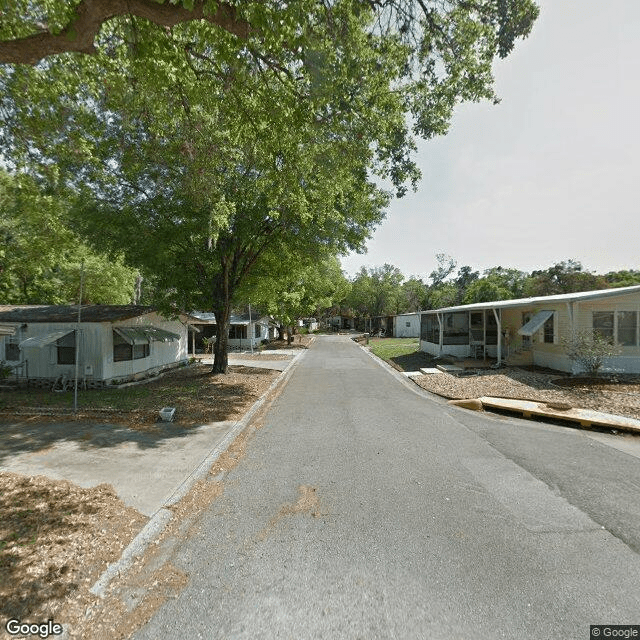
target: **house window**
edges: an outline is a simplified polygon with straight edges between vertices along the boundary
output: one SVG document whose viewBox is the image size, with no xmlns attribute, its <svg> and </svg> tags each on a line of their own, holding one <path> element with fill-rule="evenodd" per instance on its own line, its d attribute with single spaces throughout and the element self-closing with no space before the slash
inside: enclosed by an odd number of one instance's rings
<svg viewBox="0 0 640 640">
<path fill-rule="evenodd" d="M 410 328 L 411 324 L 408 320 L 405 324 L 406 328 Z"/>
<path fill-rule="evenodd" d="M 148 342 L 132 345 L 121 336 L 115 332 L 113 332 L 113 358 L 114 362 L 129 361 L 149 357 L 150 353 L 150 346 Z"/>
<path fill-rule="evenodd" d="M 617 343 L 623 346 L 635 346 L 637 343 L 637 312 L 633 311 L 617 311 Z"/>
<path fill-rule="evenodd" d="M 19 347 L 17 341 L 7 340 L 5 343 L 5 361 L 20 361 L 20 352 Z"/>
<path fill-rule="evenodd" d="M 142 359 L 150 356 L 150 345 L 148 342 L 141 344 L 134 344 L 132 349 L 133 353 L 133 359 Z"/>
<path fill-rule="evenodd" d="M 607 339 L 613 343 L 614 339 L 614 312 L 593 312 L 593 333 L 599 333 L 603 338 Z"/>
<path fill-rule="evenodd" d="M 66 365 L 75 364 L 76 341 L 75 340 L 75 330 L 66 335 L 56 341 L 57 355 L 57 364 Z"/>
<path fill-rule="evenodd" d="M 256 324 L 255 326 L 254 324 L 254 337 L 256 338 L 260 338 L 261 336 L 261 329 L 260 325 Z"/>
<path fill-rule="evenodd" d="M 239 325 L 231 324 L 229 331 L 229 339 L 247 339 L 247 329 L 246 325 Z"/>
<path fill-rule="evenodd" d="M 544 335 L 543 339 L 544 343 L 553 344 L 554 342 L 555 324 L 554 315 L 553 315 L 545 322 L 543 331 Z"/>
</svg>

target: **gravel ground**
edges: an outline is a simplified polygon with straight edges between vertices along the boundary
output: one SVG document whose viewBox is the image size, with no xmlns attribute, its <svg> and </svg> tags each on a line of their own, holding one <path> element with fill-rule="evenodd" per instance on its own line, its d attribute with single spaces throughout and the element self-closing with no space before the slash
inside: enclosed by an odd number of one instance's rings
<svg viewBox="0 0 640 640">
<path fill-rule="evenodd" d="M 640 419 L 640 384 L 624 384 L 593 387 L 584 387 L 567 389 L 556 386 L 551 381 L 558 378 L 561 374 L 537 373 L 514 367 L 501 372 L 481 372 L 478 376 L 458 377 L 445 373 L 413 377 L 414 382 L 424 389 L 446 398 L 455 399 L 477 398 L 483 396 L 489 396 L 547 402 L 552 401 L 566 402 L 577 408 L 585 408 Z"/>
</svg>

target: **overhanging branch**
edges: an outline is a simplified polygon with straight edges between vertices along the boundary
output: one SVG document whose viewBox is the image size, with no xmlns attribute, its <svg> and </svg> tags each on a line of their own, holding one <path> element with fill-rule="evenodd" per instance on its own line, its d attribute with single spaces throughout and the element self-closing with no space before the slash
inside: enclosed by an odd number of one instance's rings
<svg viewBox="0 0 640 640">
<path fill-rule="evenodd" d="M 195 0 L 193 11 L 165 2 L 161 4 L 155 0 L 82 0 L 69 24 L 59 34 L 53 34 L 47 30 L 25 37 L 0 42 L 0 63 L 20 63 L 33 65 L 45 57 L 66 52 L 95 53 L 94 40 L 103 23 L 116 16 L 131 15 L 146 19 L 160 26 L 171 27 L 184 21 L 204 20 L 216 25 L 241 38 L 247 38 L 251 26 L 245 21 L 238 18 L 236 8 L 222 1 L 214 12 L 204 14 L 205 0 Z"/>
</svg>

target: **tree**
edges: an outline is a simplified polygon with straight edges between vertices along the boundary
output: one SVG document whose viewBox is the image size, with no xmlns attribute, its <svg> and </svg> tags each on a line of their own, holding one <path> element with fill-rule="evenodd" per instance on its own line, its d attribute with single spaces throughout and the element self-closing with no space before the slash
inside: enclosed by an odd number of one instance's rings
<svg viewBox="0 0 640 640">
<path fill-rule="evenodd" d="M 282 327 L 288 327 L 290 337 L 298 320 L 305 317 L 318 317 L 326 310 L 339 305 L 349 289 L 349 283 L 342 271 L 338 259 L 330 254 L 316 257 L 289 252 L 276 254 L 272 253 L 265 256 L 243 285 L 240 295 L 243 299 L 249 300 L 271 315 Z"/>
<path fill-rule="evenodd" d="M 480 302 L 489 302 L 493 300 L 499 300 L 519 298 L 524 297 L 524 292 L 528 277 L 526 273 L 515 269 L 498 266 L 485 270 L 482 277 L 474 279 L 467 287 L 462 299 L 465 304 Z"/>
<path fill-rule="evenodd" d="M 466 292 L 469 286 L 479 278 L 479 272 L 473 271 L 470 266 L 466 265 L 459 268 L 457 276 L 454 282 L 457 288 L 457 292 L 455 304 L 462 304 Z"/>
<path fill-rule="evenodd" d="M 530 277 L 526 285 L 526 291 L 528 296 L 542 296 L 608 288 L 606 281 L 603 277 L 584 270 L 580 261 L 570 260 L 560 262 L 545 270 L 535 270 L 531 272 Z"/>
<path fill-rule="evenodd" d="M 427 291 L 427 287 L 423 280 L 415 276 L 410 276 L 401 286 L 401 300 L 399 304 L 399 312 L 415 312 L 426 308 L 427 300 L 426 301 Z"/>
<path fill-rule="evenodd" d="M 631 286 L 640 284 L 640 270 L 623 270 L 615 272 L 609 272 L 603 276 L 604 279 L 608 287 L 616 287 Z"/>
<path fill-rule="evenodd" d="M 136 271 L 125 266 L 121 255 L 111 259 L 103 254 L 92 251 L 66 224 L 67 204 L 58 198 L 44 193 L 33 180 L 26 176 L 13 177 L 0 170 L 0 257 L 2 261 L 0 271 L 0 288 L 4 302 L 14 304 L 64 304 L 78 302 L 82 271 L 84 283 L 82 299 L 84 303 L 123 304 L 131 302 L 136 275 Z"/>
<path fill-rule="evenodd" d="M 499 3 L 453 2 L 369 2 L 353 0 L 282 2 L 271 1 L 234 4 L 233 24 L 243 26 L 241 34 L 209 17 L 226 5 L 185 0 L 176 6 L 192 13 L 169 29 L 153 16 L 136 17 L 144 2 L 130 2 L 131 10 L 107 20 L 94 38 L 95 56 L 58 55 L 43 60 L 33 67 L 9 64 L 0 70 L 3 151 L 8 165 L 78 193 L 78 228 L 94 240 L 124 251 L 129 261 L 154 276 L 160 300 L 167 308 L 211 308 L 220 324 L 214 372 L 226 371 L 226 328 L 230 306 L 247 276 L 266 252 L 289 245 L 305 253 L 320 245 L 337 253 L 359 248 L 381 218 L 388 198 L 369 179 L 373 174 L 390 180 L 399 196 L 420 177 L 411 156 L 415 146 L 404 117 L 410 112 L 416 134 L 426 138 L 446 133 L 454 105 L 465 100 L 494 99 L 491 70 L 493 58 L 507 56 L 517 38 L 528 35 L 538 10 L 530 0 L 508 0 Z M 101 1 L 21 0 L 2 19 L 0 39 L 28 48 L 61 33 L 70 42 L 81 39 L 77 13 Z M 45 29 L 24 18 L 32 14 L 47 21 Z M 159 3 L 163 11 L 176 13 L 168 3 Z"/>
<path fill-rule="evenodd" d="M 498 280 L 491 277 L 486 277 L 474 281 L 466 290 L 463 300 L 464 304 L 468 304 L 480 302 L 489 302 L 497 300 L 504 300 L 512 298 L 511 291 Z"/>
<path fill-rule="evenodd" d="M 593 376 L 597 376 L 606 358 L 619 354 L 620 350 L 613 344 L 611 339 L 602 335 L 598 332 L 584 331 L 577 331 L 569 338 L 563 338 L 561 342 L 569 359 L 574 362 L 584 371 Z"/>
<path fill-rule="evenodd" d="M 351 289 L 346 301 L 348 306 L 352 308 L 357 315 L 373 317 L 398 313 L 403 304 L 401 287 L 404 279 L 403 275 L 397 267 L 385 263 L 383 266 L 370 268 L 362 267 L 351 282 Z"/>
</svg>

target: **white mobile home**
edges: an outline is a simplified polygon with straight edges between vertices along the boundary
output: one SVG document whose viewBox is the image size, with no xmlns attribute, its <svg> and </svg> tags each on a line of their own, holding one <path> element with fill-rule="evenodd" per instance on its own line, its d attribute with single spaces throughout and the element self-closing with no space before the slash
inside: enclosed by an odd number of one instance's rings
<svg viewBox="0 0 640 640">
<path fill-rule="evenodd" d="M 564 337 L 568 339 L 576 332 L 583 331 L 598 332 L 611 339 L 621 353 L 607 359 L 604 366 L 605 370 L 640 374 L 640 286 L 618 288 L 539 297 L 470 304 L 421 312 L 420 346 L 422 350 L 434 355 L 447 354 L 462 357 L 492 357 L 507 364 L 531 364 L 576 373 L 575 366 L 567 356 L 561 342 Z"/>
<path fill-rule="evenodd" d="M 242 350 L 258 346 L 262 341 L 271 339 L 274 335 L 270 333 L 270 317 L 254 315 L 243 314 L 245 315 L 231 315 L 228 342 L 229 347 Z M 190 353 L 202 353 L 207 350 L 202 338 L 214 338 L 217 334 L 217 325 L 214 313 L 194 312 L 190 314 L 193 319 L 191 323 L 195 330 L 192 336 L 190 348 Z"/>
<path fill-rule="evenodd" d="M 420 313 L 408 313 L 394 316 L 393 321 L 393 336 L 396 337 L 408 338 L 419 337 L 420 333 Z"/>
<path fill-rule="evenodd" d="M 187 361 L 187 317 L 183 316 L 177 320 L 168 320 L 149 308 L 133 305 L 82 305 L 78 319 L 78 306 L 37 306 L 3 307 L 0 311 L 0 324 L 14 328 L 14 334 L 1 337 L 3 358 L 15 371 L 18 379 L 45 386 L 60 381 L 74 380 L 77 370 L 79 383 L 93 388 L 114 382 L 123 382 L 152 376 L 161 371 Z"/>
</svg>

